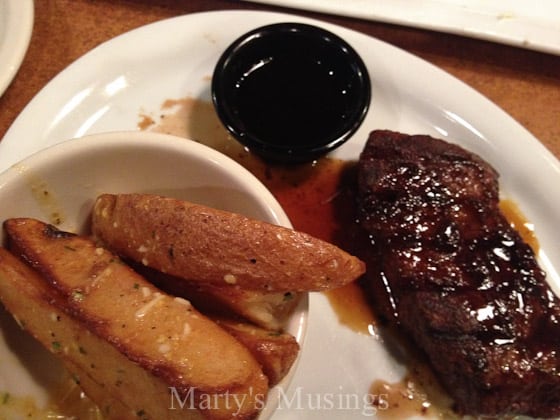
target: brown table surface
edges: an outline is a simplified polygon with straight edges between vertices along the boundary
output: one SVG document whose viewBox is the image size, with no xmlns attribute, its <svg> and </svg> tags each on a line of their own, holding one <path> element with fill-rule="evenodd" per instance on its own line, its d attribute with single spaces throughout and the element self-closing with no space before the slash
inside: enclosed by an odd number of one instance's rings
<svg viewBox="0 0 560 420">
<path fill-rule="evenodd" d="M 371 35 L 417 55 L 447 71 L 485 95 L 518 121 L 560 158 L 560 56 L 541 53 L 463 37 L 362 20 L 291 10 L 292 13 L 325 20 Z M 178 15 L 202 11 L 233 9 L 288 11 L 284 9 L 239 1 L 213 0 L 35 0 L 35 20 L 30 46 L 19 71 L 11 84 L 0 99 L 0 139 L 27 104 L 51 79 L 72 62 L 99 44 L 124 32 L 155 21 Z"/>
</svg>

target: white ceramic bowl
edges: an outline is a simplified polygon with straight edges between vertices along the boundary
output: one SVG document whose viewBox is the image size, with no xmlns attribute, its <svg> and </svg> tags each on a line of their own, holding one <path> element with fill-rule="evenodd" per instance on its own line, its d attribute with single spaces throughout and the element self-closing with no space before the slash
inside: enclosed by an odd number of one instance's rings
<svg viewBox="0 0 560 420">
<path fill-rule="evenodd" d="M 290 221 L 272 194 L 247 170 L 229 158 L 214 150 L 193 141 L 163 134 L 143 132 L 119 132 L 93 135 L 64 142 L 43 150 L 14 165 L 0 175 L 0 222 L 12 217 L 33 217 L 51 223 L 61 221 L 58 225 L 61 229 L 79 233 L 87 231 L 88 218 L 95 198 L 101 193 L 154 193 L 183 199 L 238 213 L 275 224 L 291 227 Z M 60 366 L 49 354 L 17 328 L 7 313 L 0 308 L 0 393 L 7 391 L 13 396 L 32 395 L 40 406 L 47 402 L 48 390 L 56 379 Z M 307 302 L 306 298 L 294 314 L 286 329 L 301 343 L 305 333 Z M 275 409 L 282 388 L 286 388 L 292 375 L 288 375 L 270 394 L 269 403 L 262 412 L 261 418 L 268 418 Z"/>
</svg>

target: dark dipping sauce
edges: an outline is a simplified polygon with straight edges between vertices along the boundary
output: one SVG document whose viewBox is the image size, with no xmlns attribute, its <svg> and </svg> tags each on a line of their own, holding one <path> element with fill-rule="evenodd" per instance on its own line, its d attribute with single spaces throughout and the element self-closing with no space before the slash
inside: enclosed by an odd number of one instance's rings
<svg viewBox="0 0 560 420">
<path fill-rule="evenodd" d="M 264 139 L 273 144 L 297 147 L 301 145 L 315 147 L 322 145 L 324 140 L 337 133 L 336 137 L 343 134 L 344 122 L 352 112 L 352 101 L 348 94 L 352 87 L 351 83 L 345 84 L 346 76 L 339 77 L 338 70 L 334 70 L 329 63 L 324 63 L 318 58 L 314 58 L 304 51 L 298 51 L 298 56 L 285 57 L 279 54 L 255 65 L 254 69 L 241 78 L 238 85 L 238 109 L 239 117 L 244 123 L 246 132 L 251 136 Z M 292 61 L 297 59 L 297 65 Z"/>
<path fill-rule="evenodd" d="M 276 24 L 257 29 L 232 45 L 224 54 L 216 67 L 213 78 L 213 99 L 219 116 L 224 124 L 235 137 L 255 153 L 273 160 L 288 162 L 300 162 L 313 159 L 342 144 L 359 127 L 368 109 L 371 95 L 368 73 L 363 62 L 350 46 L 337 36 L 314 26 L 298 24 Z"/>
</svg>

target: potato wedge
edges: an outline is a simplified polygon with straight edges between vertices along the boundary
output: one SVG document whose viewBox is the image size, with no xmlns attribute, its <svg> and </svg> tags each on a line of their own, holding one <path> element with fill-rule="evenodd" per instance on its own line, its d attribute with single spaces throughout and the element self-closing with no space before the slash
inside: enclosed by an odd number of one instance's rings
<svg viewBox="0 0 560 420">
<path fill-rule="evenodd" d="M 266 293 L 252 290 L 248 291 L 236 287 L 220 288 L 209 285 L 196 284 L 152 269 L 132 262 L 131 266 L 139 272 L 144 277 L 161 289 L 170 294 L 188 299 L 195 307 L 231 334 L 246 347 L 260 364 L 272 387 L 283 379 L 297 358 L 299 351 L 299 344 L 292 335 L 282 332 L 287 316 L 292 313 L 302 294 L 290 293 Z"/>
<path fill-rule="evenodd" d="M 197 309 L 207 315 L 230 317 L 241 317 L 263 328 L 278 331 L 282 330 L 302 298 L 304 293 L 288 292 L 267 292 L 243 289 L 236 285 L 232 286 L 217 286 L 187 280 L 166 274 L 136 262 L 128 260 L 126 261 L 138 272 L 159 288 L 170 294 L 188 299 Z"/>
<path fill-rule="evenodd" d="M 268 389 L 267 380 L 258 363 L 246 348 L 220 327 L 196 310 L 188 301 L 165 294 L 135 272 L 112 253 L 98 246 L 89 239 L 60 231 L 52 226 L 33 219 L 8 219 L 4 224 L 10 246 L 44 276 L 62 295 L 69 312 L 99 337 L 107 341 L 129 359 L 143 367 L 147 372 L 161 379 L 182 396 L 192 395 L 197 408 L 208 418 L 229 418 L 234 414 L 239 418 L 252 418 L 262 406 Z"/>
<path fill-rule="evenodd" d="M 196 410 L 182 413 L 168 410 L 170 397 L 168 386 L 165 382 L 144 370 L 141 366 L 133 362 L 106 341 L 89 332 L 85 326 L 67 313 L 66 300 L 34 270 L 3 248 L 0 248 L 0 300 L 20 325 L 40 342 L 46 349 L 60 357 L 67 370 L 73 375 L 87 394 L 99 407 L 108 419 L 170 419 L 191 418 L 187 414 L 193 414 L 192 418 L 201 418 Z"/>
<path fill-rule="evenodd" d="M 256 326 L 246 322 L 242 322 L 230 319 L 221 319 L 217 318 L 216 322 L 248 348 L 262 367 L 263 371 L 268 378 L 271 385 L 279 383 L 286 375 L 295 362 L 299 353 L 299 345 L 294 337 L 290 334 L 267 330 Z"/>
<path fill-rule="evenodd" d="M 105 194 L 97 198 L 92 217 L 92 229 L 94 234 L 113 251 L 167 273 L 190 280 L 221 286 L 228 285 L 237 285 L 243 289 L 252 289 L 270 292 L 293 292 L 316 291 L 339 287 L 352 281 L 364 273 L 365 266 L 363 262 L 333 245 L 306 234 L 260 221 L 250 219 L 238 214 L 218 210 L 176 199 L 144 194 L 132 194 L 114 195 Z"/>
<path fill-rule="evenodd" d="M 127 406 L 112 393 L 108 389 L 104 382 L 100 383 L 97 374 L 95 379 L 86 371 L 84 366 L 79 366 L 73 363 L 67 358 L 63 362 L 64 367 L 76 383 L 80 390 L 84 392 L 91 402 L 95 403 L 104 420 L 129 420 L 148 419 L 149 416 L 145 408 L 140 408 L 145 405 L 138 399 L 135 404 L 138 409 L 132 409 Z M 193 412 L 193 418 L 202 418 L 198 413 Z M 187 415 L 182 418 L 190 418 Z M 94 411 L 94 406 L 90 408 Z"/>
<path fill-rule="evenodd" d="M 302 298 L 302 293 L 284 292 L 268 293 L 252 290 L 245 290 L 238 287 L 218 287 L 199 285 L 184 281 L 181 293 L 189 297 L 193 304 L 203 312 L 210 315 L 215 314 L 235 315 L 240 316 L 267 330 L 280 331 L 284 328 L 288 319 Z"/>
</svg>

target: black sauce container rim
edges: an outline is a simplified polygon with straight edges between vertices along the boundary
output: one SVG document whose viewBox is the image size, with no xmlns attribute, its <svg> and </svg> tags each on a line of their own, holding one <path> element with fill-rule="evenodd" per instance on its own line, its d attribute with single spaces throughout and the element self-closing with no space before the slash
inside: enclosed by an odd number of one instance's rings
<svg viewBox="0 0 560 420">
<path fill-rule="evenodd" d="M 371 97 L 371 85 L 367 67 L 360 56 L 351 45 L 339 36 L 327 30 L 311 24 L 295 22 L 279 22 L 258 27 L 242 35 L 233 41 L 224 51 L 219 58 L 213 72 L 211 85 L 212 101 L 219 118 L 233 137 L 251 151 L 268 160 L 284 163 L 300 163 L 314 160 L 342 145 L 354 134 L 361 125 L 370 107 Z M 337 134 L 326 139 L 323 143 L 312 146 L 283 146 L 276 144 L 267 143 L 266 139 L 256 138 L 243 130 L 243 123 L 238 119 L 234 110 L 234 104 L 227 103 L 225 91 L 232 87 L 227 85 L 228 78 L 224 76 L 232 62 L 241 51 L 257 39 L 262 39 L 268 36 L 279 36 L 283 34 L 295 33 L 305 36 L 311 43 L 323 42 L 327 45 L 335 47 L 347 60 L 348 64 L 360 85 L 359 94 L 356 98 L 356 108 L 360 110 L 353 114 L 353 118 L 346 120 L 336 132 Z"/>
</svg>

